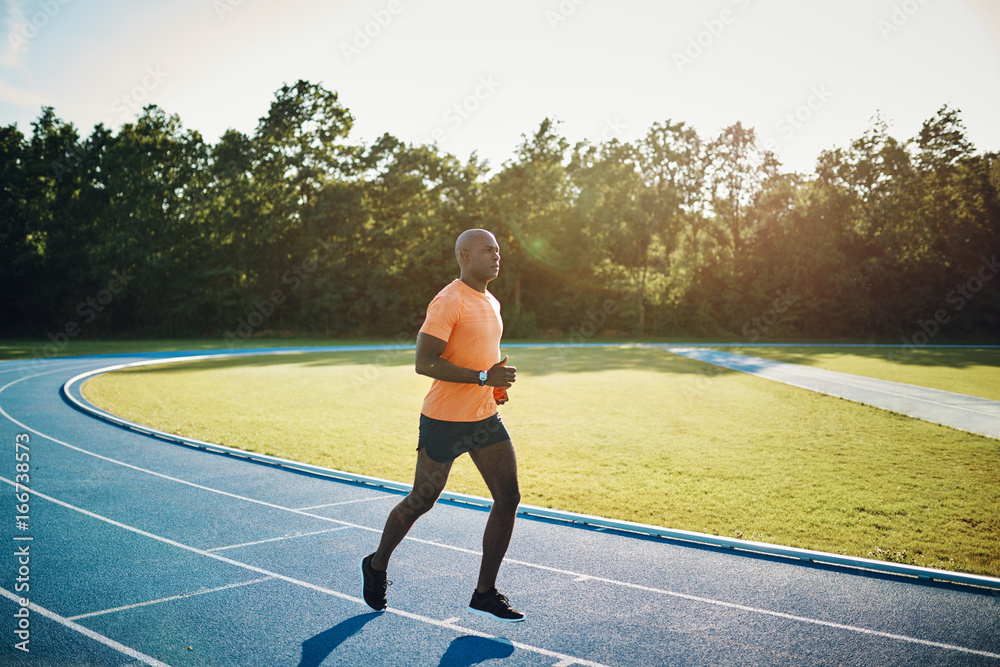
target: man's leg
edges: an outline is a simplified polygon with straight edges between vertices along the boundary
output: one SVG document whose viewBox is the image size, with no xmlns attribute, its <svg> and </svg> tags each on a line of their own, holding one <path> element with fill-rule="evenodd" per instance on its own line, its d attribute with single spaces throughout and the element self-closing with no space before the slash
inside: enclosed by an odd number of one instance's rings
<svg viewBox="0 0 1000 667">
<path fill-rule="evenodd" d="M 434 505 L 445 486 L 451 469 L 451 463 L 438 463 L 428 456 L 425 449 L 420 449 L 418 453 L 413 489 L 404 499 L 393 508 L 386 521 L 379 545 L 371 560 L 371 566 L 376 570 L 385 571 L 392 553 L 406 535 L 416 520 Z"/>
<path fill-rule="evenodd" d="M 477 588 L 478 593 L 486 593 L 494 588 L 499 568 L 509 545 L 514 525 L 516 512 L 520 499 L 514 448 L 510 440 L 506 440 L 469 453 L 493 496 L 493 505 L 489 515 L 483 538 L 483 554 Z"/>
</svg>

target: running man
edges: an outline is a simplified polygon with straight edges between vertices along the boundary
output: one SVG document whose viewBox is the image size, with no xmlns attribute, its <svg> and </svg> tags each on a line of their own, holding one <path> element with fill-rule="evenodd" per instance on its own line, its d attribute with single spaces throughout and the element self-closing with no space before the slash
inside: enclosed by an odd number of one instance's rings
<svg viewBox="0 0 1000 667">
<path fill-rule="evenodd" d="M 454 460 L 467 451 L 484 479 L 494 501 L 483 535 L 483 551 L 479 579 L 467 610 L 511 623 L 525 619 L 496 588 L 496 576 L 509 544 L 520 499 L 514 447 L 496 408 L 506 402 L 506 389 L 515 381 L 516 369 L 501 358 L 499 346 L 503 328 L 499 302 L 487 290 L 487 284 L 498 276 L 500 255 L 496 237 L 484 229 L 465 230 L 456 240 L 455 253 L 461 270 L 460 277 L 449 284 L 432 299 L 416 342 L 416 372 L 434 379 L 421 409 L 414 488 L 389 514 L 377 550 L 362 560 L 363 593 L 366 603 L 378 612 L 386 609 L 387 569 L 390 557 L 417 519 L 432 508 L 445 486 Z"/>
</svg>

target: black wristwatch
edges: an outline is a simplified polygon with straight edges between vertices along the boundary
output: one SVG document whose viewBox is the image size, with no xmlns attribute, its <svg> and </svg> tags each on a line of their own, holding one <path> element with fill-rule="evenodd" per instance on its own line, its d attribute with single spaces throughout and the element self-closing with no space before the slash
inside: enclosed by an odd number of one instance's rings
<svg viewBox="0 0 1000 667">
<path fill-rule="evenodd" d="M 484 386 L 488 378 L 488 371 L 484 370 L 479 372 L 478 377 L 478 382 L 479 386 Z"/>
</svg>

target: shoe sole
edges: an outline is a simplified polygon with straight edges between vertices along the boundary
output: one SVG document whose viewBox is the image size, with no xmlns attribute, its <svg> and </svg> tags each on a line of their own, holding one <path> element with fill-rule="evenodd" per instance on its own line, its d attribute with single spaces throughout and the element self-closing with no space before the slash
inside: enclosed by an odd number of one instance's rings
<svg viewBox="0 0 1000 667">
<path fill-rule="evenodd" d="M 387 606 L 380 609 L 375 608 L 368 604 L 367 600 L 364 600 L 364 595 L 363 593 L 362 598 L 366 605 L 370 607 L 374 611 L 378 613 L 385 613 Z M 363 559 L 360 567 L 361 575 L 362 575 L 363 589 L 364 589 L 365 574 L 364 567 L 364 559 Z"/>
<path fill-rule="evenodd" d="M 466 608 L 469 613 L 480 615 L 500 622 L 511 623 L 523 622 L 526 617 L 514 618 L 510 619 L 499 617 L 491 613 L 470 607 Z"/>
</svg>

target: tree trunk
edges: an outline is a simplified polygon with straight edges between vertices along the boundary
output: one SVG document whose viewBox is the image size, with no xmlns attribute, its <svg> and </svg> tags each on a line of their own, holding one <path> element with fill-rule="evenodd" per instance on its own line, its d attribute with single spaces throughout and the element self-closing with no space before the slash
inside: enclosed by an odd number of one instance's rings
<svg viewBox="0 0 1000 667">
<path fill-rule="evenodd" d="M 644 265 L 641 270 L 640 283 L 637 294 L 638 298 L 638 329 L 637 336 L 644 336 L 645 321 L 644 304 L 644 293 L 647 271 L 647 266 Z"/>
<path fill-rule="evenodd" d="M 515 315 L 519 317 L 521 313 L 521 277 L 520 272 L 515 272 L 514 297 L 514 307 Z"/>
</svg>

